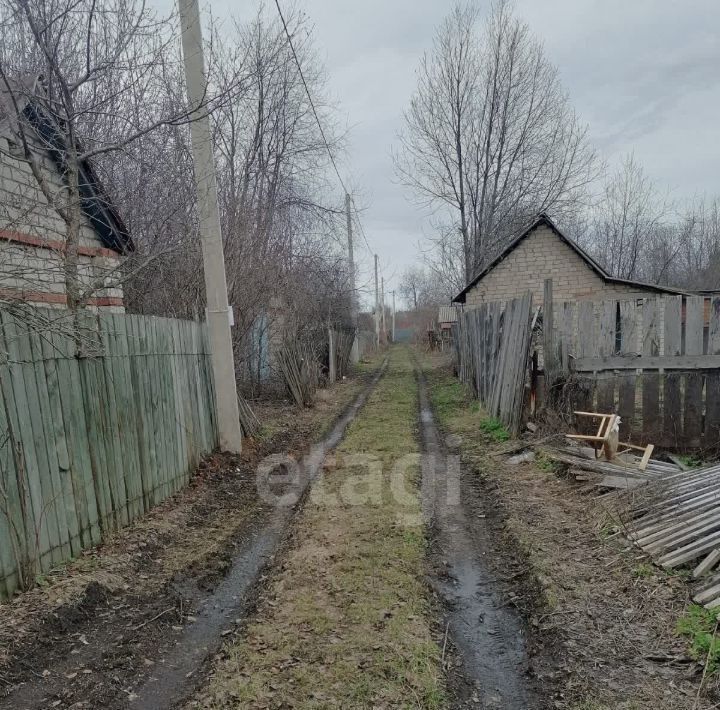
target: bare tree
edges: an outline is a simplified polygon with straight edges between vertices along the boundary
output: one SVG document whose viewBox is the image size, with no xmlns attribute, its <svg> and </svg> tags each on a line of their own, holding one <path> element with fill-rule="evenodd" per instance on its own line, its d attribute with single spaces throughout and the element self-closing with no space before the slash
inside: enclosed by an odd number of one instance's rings
<svg viewBox="0 0 720 710">
<path fill-rule="evenodd" d="M 673 252 L 662 254 L 663 263 L 655 264 L 655 274 L 648 274 L 648 259 L 652 253 L 660 257 L 656 243 L 670 210 L 670 205 L 631 154 L 625 158 L 619 170 L 609 179 L 604 188 L 601 199 L 596 208 L 592 224 L 594 250 L 598 260 L 611 274 L 628 279 L 648 278 L 657 282 L 674 256 Z"/>
<path fill-rule="evenodd" d="M 424 56 L 419 69 L 418 87 L 405 114 L 405 126 L 400 136 L 400 152 L 394 157 L 399 177 L 415 191 L 420 201 L 448 219 L 452 229 L 445 230 L 442 245 L 448 250 L 452 242 L 460 241 L 464 282 L 469 281 L 516 228 L 533 213 L 550 210 L 558 217 L 575 207 L 578 198 L 595 176 L 595 154 L 587 140 L 587 129 L 578 120 L 559 81 L 556 70 L 526 24 L 514 16 L 509 2 L 495 1 L 482 25 L 476 4 L 456 5 L 437 32 L 432 51 Z"/>
</svg>

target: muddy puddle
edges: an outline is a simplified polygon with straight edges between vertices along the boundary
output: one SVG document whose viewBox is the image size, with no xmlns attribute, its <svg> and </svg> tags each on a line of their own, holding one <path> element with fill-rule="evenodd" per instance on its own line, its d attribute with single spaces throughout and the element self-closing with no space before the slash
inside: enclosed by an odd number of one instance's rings
<svg viewBox="0 0 720 710">
<path fill-rule="evenodd" d="M 430 533 L 431 557 L 434 572 L 431 581 L 444 606 L 444 624 L 448 641 L 457 655 L 458 665 L 451 671 L 449 682 L 455 708 L 501 708 L 508 710 L 521 710 L 540 707 L 527 673 L 528 663 L 523 621 L 516 609 L 508 604 L 507 592 L 490 562 L 494 554 L 500 554 L 491 527 L 486 521 L 483 502 L 463 481 L 458 457 L 448 456 L 432 412 L 424 376 L 418 371 L 421 440 L 423 449 L 422 484 L 423 510 Z"/>
</svg>

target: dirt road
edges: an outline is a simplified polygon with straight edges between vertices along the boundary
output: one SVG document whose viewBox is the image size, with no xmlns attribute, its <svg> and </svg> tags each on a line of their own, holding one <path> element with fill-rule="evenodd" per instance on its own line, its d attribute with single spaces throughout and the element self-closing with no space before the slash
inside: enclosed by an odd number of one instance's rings
<svg viewBox="0 0 720 710">
<path fill-rule="evenodd" d="M 480 489 L 468 484 L 452 451 L 448 453 L 431 412 L 426 384 L 409 349 L 391 349 L 388 366 L 345 395 L 344 411 L 327 435 L 301 457 L 297 439 L 278 437 L 228 474 L 229 461 L 220 461 L 200 490 L 188 491 L 186 503 L 168 502 L 164 517 L 160 514 L 93 557 L 101 571 L 74 601 L 60 604 L 34 624 L 21 624 L 23 639 L 0 670 L 5 689 L 0 708 L 105 708 L 155 710 L 175 708 L 539 708 L 546 704 L 529 671 L 524 620 L 515 607 L 512 586 L 503 576 L 513 562 L 497 542 L 492 516 Z M 216 539 L 212 554 L 198 552 L 193 543 L 212 532 Z M 108 564 L 108 555 L 121 558 L 116 567 Z M 184 557 L 176 548 L 189 546 Z"/>
<path fill-rule="evenodd" d="M 447 462 L 429 411 L 425 388 L 408 349 L 394 349 L 388 371 L 312 488 L 306 507 L 296 523 L 293 543 L 281 558 L 277 574 L 261 596 L 258 610 L 243 635 L 230 645 L 212 671 L 210 682 L 197 693 L 188 707 L 215 708 L 340 708 L 462 707 L 523 709 L 538 707 L 527 676 L 522 621 L 509 604 L 506 591 L 483 558 L 493 555 L 492 542 L 468 516 L 476 516 L 475 497 L 447 501 L 445 484 L 433 487 L 431 477 L 445 478 Z"/>
</svg>

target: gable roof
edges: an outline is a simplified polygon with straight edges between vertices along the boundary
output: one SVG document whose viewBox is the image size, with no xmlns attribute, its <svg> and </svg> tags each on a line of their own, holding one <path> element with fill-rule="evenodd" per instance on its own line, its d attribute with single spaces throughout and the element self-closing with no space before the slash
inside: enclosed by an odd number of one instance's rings
<svg viewBox="0 0 720 710">
<path fill-rule="evenodd" d="M 645 290 L 649 290 L 659 293 L 666 293 L 678 295 L 686 295 L 686 291 L 644 282 L 625 279 L 612 276 L 574 241 L 563 234 L 546 213 L 541 213 L 535 217 L 530 226 L 526 228 L 507 245 L 503 251 L 496 257 L 476 276 L 472 279 L 458 295 L 453 298 L 453 303 L 465 303 L 467 293 L 478 284 L 480 280 L 484 277 L 503 260 L 533 232 L 540 226 L 547 226 L 585 262 L 588 267 L 607 283 L 617 284 L 635 287 Z"/>
<path fill-rule="evenodd" d="M 44 94 L 41 77 L 36 77 L 30 80 L 19 80 L 10 82 L 10 89 L 6 86 L 0 87 L 0 120 L 13 121 L 13 113 L 19 111 L 41 140 L 61 176 L 66 172 L 66 159 L 67 149 L 65 135 L 61 129 L 61 120 L 52 109 Z M 113 205 L 108 193 L 100 181 L 90 160 L 86 159 L 79 163 L 79 186 L 82 212 L 89 221 L 105 247 L 122 254 L 133 251 L 135 247 L 126 225 Z M 79 143 L 76 147 L 81 150 Z"/>
</svg>

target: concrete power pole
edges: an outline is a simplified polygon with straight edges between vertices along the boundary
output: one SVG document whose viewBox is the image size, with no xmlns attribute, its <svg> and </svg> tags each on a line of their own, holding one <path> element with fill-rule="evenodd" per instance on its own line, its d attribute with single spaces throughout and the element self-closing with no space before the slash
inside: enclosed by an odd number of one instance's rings
<svg viewBox="0 0 720 710">
<path fill-rule="evenodd" d="M 387 342 L 386 313 L 384 291 L 384 277 L 381 277 L 381 302 L 382 336 L 383 342 Z"/>
<path fill-rule="evenodd" d="M 206 81 L 198 0 L 178 0 L 181 23 L 183 56 L 188 100 L 192 110 L 190 126 L 198 204 L 200 233 L 205 279 L 207 310 L 207 322 L 214 382 L 220 449 L 239 454 L 242 446 L 242 440 L 230 328 L 231 314 L 228 303 L 223 246 L 220 225 L 215 168 L 207 108 L 202 105 L 206 97 Z"/>
<path fill-rule="evenodd" d="M 379 301 L 378 267 L 378 255 L 374 254 L 375 276 L 375 321 L 376 341 L 376 345 L 379 349 L 380 343 L 380 324 Z"/>
<path fill-rule="evenodd" d="M 345 196 L 348 244 L 348 261 L 350 288 L 351 289 L 350 298 L 351 322 L 354 329 L 354 338 L 351 353 L 351 362 L 356 365 L 359 361 L 358 318 L 358 306 L 356 290 L 356 284 L 354 260 L 354 253 L 352 227 L 351 206 L 351 197 L 347 192 Z"/>
<path fill-rule="evenodd" d="M 392 293 L 392 342 L 395 342 L 396 318 L 395 290 L 393 290 Z"/>
</svg>

